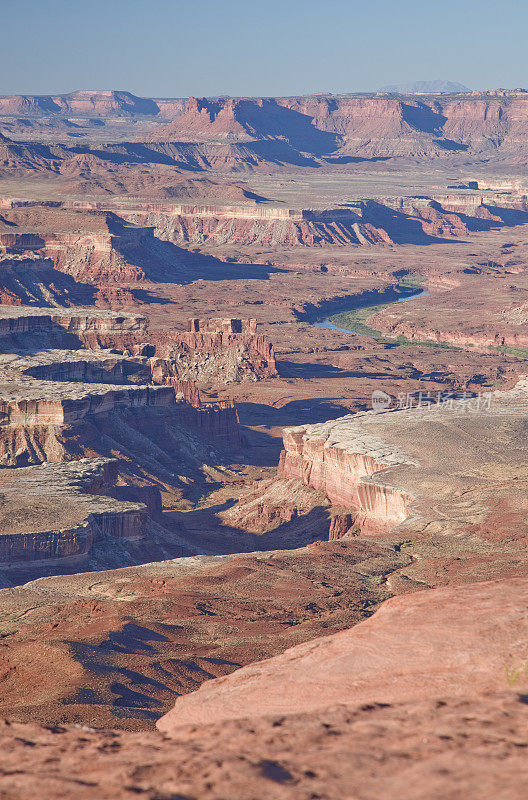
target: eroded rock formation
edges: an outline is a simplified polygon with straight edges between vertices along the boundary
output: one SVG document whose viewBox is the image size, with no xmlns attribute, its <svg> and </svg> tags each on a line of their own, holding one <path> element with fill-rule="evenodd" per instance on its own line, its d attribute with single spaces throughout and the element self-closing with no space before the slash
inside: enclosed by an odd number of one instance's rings
<svg viewBox="0 0 528 800">
<path fill-rule="evenodd" d="M 335 505 L 353 509 L 353 515 L 348 518 L 344 534 L 354 525 L 361 528 L 363 533 L 388 531 L 407 517 L 412 496 L 398 489 L 367 479 L 385 468 L 411 463 L 409 457 L 395 449 L 391 450 L 386 443 L 362 429 L 359 419 L 362 415 L 353 415 L 333 422 L 304 427 L 284 429 L 284 447 L 279 464 L 278 473 L 283 478 L 294 478 L 313 488 L 324 492 Z M 330 531 L 332 538 L 344 527 L 343 523 L 335 523 Z"/>
<path fill-rule="evenodd" d="M 178 498 L 189 484 L 214 474 L 221 459 L 210 447 L 238 449 L 240 437 L 236 407 L 232 400 L 207 401 L 181 368 L 180 350 L 193 357 L 197 365 L 201 346 L 213 352 L 200 356 L 214 362 L 214 351 L 238 353 L 242 341 L 251 377 L 273 373 L 273 349 L 256 335 L 254 322 L 239 320 L 194 320 L 192 332 L 150 341 L 145 317 L 114 312 L 11 306 L 0 307 L 0 471 L 2 475 L 3 524 L 0 560 L 10 568 L 2 580 L 17 582 L 18 576 L 37 575 L 39 561 L 53 562 L 60 573 L 69 557 L 83 558 L 82 566 L 129 563 L 196 551 L 180 534 L 178 520 L 172 521 L 172 533 L 163 527 L 160 488 Z M 133 544 L 108 545 L 122 539 Z M 95 492 L 106 495 L 100 500 L 91 496 Z M 19 565 L 28 562 L 29 573 Z M 250 355 L 260 355 L 252 365 Z"/>
<path fill-rule="evenodd" d="M 396 528 L 403 535 L 413 536 L 424 531 L 454 535 L 477 528 L 483 535 L 520 543 L 525 541 L 523 481 L 513 484 L 501 478 L 501 465 L 511 460 L 510 470 L 520 469 L 526 449 L 515 444 L 523 429 L 528 408 L 528 394 L 525 380 L 521 380 L 514 389 L 457 397 L 436 403 L 433 398 L 404 410 L 359 413 L 325 423 L 285 429 L 278 474 L 283 478 L 294 479 L 325 493 L 332 502 L 350 511 L 351 516 L 337 526 L 337 530 L 352 528 L 366 534 L 388 532 Z M 496 529 L 495 496 L 512 511 Z M 473 474 L 477 462 L 482 476 L 475 485 Z M 479 451 L 478 443 L 484 438 L 488 444 L 485 453 Z M 468 436 L 476 443 L 468 448 Z M 505 454 L 504 441 L 511 449 Z M 487 475 L 483 464 L 489 464 Z"/>
<path fill-rule="evenodd" d="M 117 461 L 81 459 L 67 464 L 47 464 L 3 472 L 0 495 L 2 499 L 0 515 L 0 562 L 3 567 L 24 562 L 80 557 L 89 554 L 93 546 L 105 539 L 138 539 L 143 536 L 145 527 L 145 505 L 115 500 L 104 494 L 111 491 L 118 477 Z"/>
</svg>

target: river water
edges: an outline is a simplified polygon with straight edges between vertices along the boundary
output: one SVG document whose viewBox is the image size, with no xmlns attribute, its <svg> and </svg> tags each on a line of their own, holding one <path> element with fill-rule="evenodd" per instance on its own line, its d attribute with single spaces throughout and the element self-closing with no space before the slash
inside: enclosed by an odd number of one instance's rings
<svg viewBox="0 0 528 800">
<path fill-rule="evenodd" d="M 348 329 L 338 327 L 328 317 L 314 323 L 313 323 L 317 328 L 329 329 L 353 335 L 364 335 Z M 391 303 L 398 303 L 416 299 L 425 295 L 428 295 L 428 291 L 422 290 L 417 293 L 396 299 L 387 303 L 381 303 L 383 306 Z M 359 309 L 357 308 L 373 308 L 380 305 L 379 301 L 368 305 L 354 305 L 347 309 L 345 309 L 338 313 L 346 313 L 349 311 L 354 311 Z"/>
</svg>

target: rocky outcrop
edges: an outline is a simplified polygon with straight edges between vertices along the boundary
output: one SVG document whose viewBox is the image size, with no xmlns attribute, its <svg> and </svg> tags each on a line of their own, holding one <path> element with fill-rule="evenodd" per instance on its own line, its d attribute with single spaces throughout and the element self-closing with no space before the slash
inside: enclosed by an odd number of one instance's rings
<svg viewBox="0 0 528 800">
<path fill-rule="evenodd" d="M 411 540 L 423 534 L 456 537 L 478 534 L 483 540 L 507 542 L 516 547 L 523 547 L 526 541 L 525 512 L 527 505 L 524 494 L 526 487 L 522 466 L 527 451 L 522 441 L 528 413 L 527 380 L 520 380 L 512 390 L 477 393 L 463 392 L 443 400 L 411 398 L 409 407 L 398 410 L 396 401 L 383 392 L 381 398 L 391 410 L 362 412 L 325 423 L 283 429 L 284 449 L 281 455 L 278 472 L 280 477 L 292 479 L 321 491 L 337 506 L 336 516 L 344 518 L 332 527 L 332 535 L 356 533 L 392 533 Z"/>
<path fill-rule="evenodd" d="M 75 351 L 54 349 L 20 355 L 10 352 L 0 356 L 0 425 L 5 429 L 2 434 L 8 464 L 17 448 L 12 434 L 5 433 L 7 429 L 77 424 L 88 417 L 136 409 L 173 407 L 182 424 L 221 446 L 237 446 L 240 441 L 237 412 L 233 401 L 204 402 L 194 382 L 182 377 L 182 359 L 175 361 L 173 349 L 166 358 L 151 354 L 157 347 L 144 343 L 133 346 L 137 354 L 79 348 Z M 6 307 L 0 314 L 0 342 L 11 344 L 40 336 L 40 343 L 54 339 L 69 336 L 78 342 L 85 340 L 112 341 L 114 336 L 131 342 L 136 336 L 143 339 L 146 332 L 146 320 L 140 317 L 99 312 L 84 315 L 71 311 L 50 314 L 44 309 L 25 309 Z M 239 339 L 259 353 L 263 349 L 262 340 L 254 336 L 255 324 L 236 320 L 224 320 L 224 330 L 218 321 L 202 322 L 208 333 L 199 333 L 200 321 L 194 321 L 195 333 L 183 334 L 187 353 L 191 350 L 194 338 L 214 338 L 217 347 L 233 348 L 233 340 L 240 346 Z M 265 365 L 269 372 L 274 364 L 272 347 L 268 346 L 269 363 Z M 258 370 L 259 361 L 253 369 Z"/>
<path fill-rule="evenodd" d="M 294 478 L 315 489 L 324 492 L 334 505 L 353 509 L 352 514 L 341 522 L 333 525 L 331 529 L 332 538 L 356 525 L 364 533 L 377 533 L 387 531 L 405 520 L 412 499 L 411 495 L 393 487 L 367 479 L 384 469 L 409 462 L 408 456 L 389 449 L 382 441 L 361 430 L 354 415 L 336 421 L 310 426 L 284 429 L 283 436 L 284 449 L 280 458 L 278 473 L 281 478 Z"/>
<path fill-rule="evenodd" d="M 244 333 L 255 334 L 257 330 L 257 323 L 256 319 L 243 320 L 239 318 L 210 318 L 206 319 L 192 318 L 189 322 L 189 331 L 195 333 L 205 333 L 240 334 Z"/>
<path fill-rule="evenodd" d="M 528 581 L 524 578 L 478 583 L 471 586 L 430 590 L 388 600 L 372 617 L 349 630 L 292 648 L 280 656 L 245 667 L 229 676 L 205 683 L 197 692 L 178 699 L 175 708 L 158 722 L 159 729 L 167 735 L 177 736 L 181 725 L 197 725 L 265 715 L 286 715 L 325 709 L 343 704 L 349 709 L 360 704 L 395 703 L 481 694 L 508 690 L 508 670 L 525 670 L 528 652 L 524 631 L 527 624 Z"/>
<path fill-rule="evenodd" d="M 296 526 L 304 532 L 312 534 L 314 538 L 321 537 L 325 530 L 332 529 L 334 517 L 329 517 L 329 502 L 322 492 L 317 492 L 294 479 L 275 478 L 257 481 L 251 486 L 242 488 L 235 504 L 221 513 L 222 523 L 258 534 L 272 531 L 276 531 L 276 541 L 280 543 L 286 528 L 292 529 Z"/>
<path fill-rule="evenodd" d="M 85 556 L 97 542 L 104 538 L 123 539 L 138 539 L 143 535 L 145 507 L 137 503 L 117 501 L 100 493 L 110 490 L 117 477 L 117 462 L 82 459 L 68 464 L 47 464 L 3 472 L 1 488 L 0 531 L 0 563 L 5 566 L 24 562 Z"/>
<path fill-rule="evenodd" d="M 350 796 L 370 800 L 397 796 L 405 800 L 438 800 L 459 797 L 469 800 L 518 800 L 528 788 L 525 748 L 525 708 L 521 696 L 510 691 L 493 694 L 393 704 L 362 703 L 352 709 L 341 705 L 318 712 L 253 718 L 188 727 L 170 739 L 151 732 L 133 733 L 117 730 L 103 730 L 98 726 L 43 725 L 12 721 L 0 723 L 0 745 L 5 769 L 0 777 L 0 789 L 7 800 L 16 800 L 25 794 L 39 796 L 43 783 L 64 800 L 90 800 L 90 793 L 100 800 L 133 800 L 137 795 L 195 797 L 206 800 L 222 797 L 279 797 L 283 800 L 311 800 L 315 797 L 349 800 Z M 204 667 L 210 674 L 219 668 L 205 661 Z"/>
<path fill-rule="evenodd" d="M 241 438 L 238 415 L 234 401 L 219 401 L 214 403 L 204 403 L 200 402 L 196 405 L 186 403 L 178 408 L 178 417 L 184 426 L 194 431 L 203 438 L 213 443 L 216 447 L 237 448 L 241 443 Z"/>
<path fill-rule="evenodd" d="M 189 321 L 189 332 L 173 332 L 153 337 L 156 347 L 156 353 L 165 359 L 169 359 L 174 363 L 177 376 L 183 380 L 216 383 L 222 384 L 273 377 L 277 375 L 275 356 L 273 345 L 266 339 L 257 334 L 256 320 L 226 319 L 212 319 L 202 320 L 195 318 Z"/>
</svg>

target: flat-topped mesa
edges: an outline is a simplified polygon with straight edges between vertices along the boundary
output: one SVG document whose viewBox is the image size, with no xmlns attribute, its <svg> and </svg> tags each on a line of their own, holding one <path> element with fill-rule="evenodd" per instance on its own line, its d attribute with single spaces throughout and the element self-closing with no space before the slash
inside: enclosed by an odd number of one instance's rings
<svg viewBox="0 0 528 800">
<path fill-rule="evenodd" d="M 275 207 L 268 205 L 227 206 L 185 205 L 110 200 L 96 203 L 99 208 L 112 209 L 120 217 L 144 229 L 154 230 L 155 236 L 181 246 L 217 245 L 303 247 L 341 247 L 405 243 L 418 232 L 423 241 L 435 236 L 466 237 L 469 230 L 505 225 L 504 211 L 513 209 L 523 212 L 528 210 L 526 189 L 511 192 L 483 191 L 426 196 L 380 197 L 357 199 L 343 207 L 319 209 L 302 209 Z"/>
<path fill-rule="evenodd" d="M 50 463 L 2 472 L 2 504 L 0 508 L 0 564 L 5 567 L 27 562 L 87 556 L 95 544 L 109 538 L 133 540 L 143 538 L 146 515 L 146 508 L 143 504 L 116 500 L 102 493 L 112 490 L 117 477 L 117 462 L 109 459 L 82 459 L 78 461 L 60 464 Z"/>
<path fill-rule="evenodd" d="M 2 204 L 4 209 L 0 217 L 0 253 L 18 253 L 32 250 L 52 259 L 57 270 L 83 281 L 127 282 L 132 283 L 146 279 L 145 272 L 137 263 L 134 253 L 145 247 L 149 248 L 153 241 L 153 228 L 141 227 L 126 222 L 111 211 L 69 208 L 62 203 L 6 201 Z"/>
<path fill-rule="evenodd" d="M 362 430 L 358 424 L 357 418 L 363 416 L 359 414 L 344 417 L 332 422 L 283 429 L 284 449 L 281 453 L 278 470 L 279 476 L 286 479 L 294 478 L 313 488 L 324 492 L 333 504 L 352 510 L 352 514 L 343 530 L 348 530 L 353 526 L 366 534 L 387 532 L 407 518 L 412 496 L 408 493 L 368 478 L 384 469 L 406 463 L 410 463 L 410 459 L 401 452 L 393 451 L 379 438 Z M 330 533 L 333 539 L 339 536 L 339 526 L 333 526 Z"/>
<path fill-rule="evenodd" d="M 30 115 L 68 115 L 75 114 L 92 116 L 107 116 L 152 115 L 159 114 L 160 108 L 154 100 L 145 98 L 140 98 L 127 91 L 117 90 L 91 89 L 83 89 L 60 95 L 0 95 L 0 112 L 4 114 Z M 172 100 L 172 105 L 176 105 L 178 100 Z M 171 101 L 167 99 L 166 103 L 170 105 Z"/>
<path fill-rule="evenodd" d="M 397 527 L 397 534 L 411 540 L 423 533 L 429 536 L 479 537 L 483 542 L 507 542 L 514 547 L 526 548 L 527 481 L 523 468 L 527 457 L 525 430 L 528 417 L 528 380 L 522 378 L 513 389 L 452 398 L 440 403 L 422 403 L 406 409 L 364 412 L 319 424 L 284 429 L 284 450 L 280 459 L 279 476 L 296 480 L 323 491 L 332 502 L 354 515 L 354 526 L 364 533 L 383 533 Z M 350 518 L 331 528 L 334 537 L 349 529 Z"/>
<path fill-rule="evenodd" d="M 133 409 L 174 405 L 175 395 L 173 387 L 153 386 L 138 386 L 113 388 L 103 385 L 40 381 L 31 392 L 31 387 L 24 386 L 12 392 L 12 397 L 6 396 L 10 390 L 0 383 L 0 391 L 2 395 L 0 402 L 0 425 L 64 425 L 78 422 L 89 416 Z M 36 396 L 30 397 L 24 396 L 28 391 Z"/>
<path fill-rule="evenodd" d="M 245 205 L 225 205 L 183 204 L 159 201 L 151 202 L 139 199 L 113 199 L 107 200 L 66 200 L 59 203 L 61 207 L 67 209 L 84 210 L 113 211 L 124 219 L 136 219 L 135 215 L 158 213 L 169 216 L 223 219 L 236 219 L 280 221 L 311 221 L 358 220 L 360 216 L 360 209 L 354 205 L 342 207 L 318 209 L 306 208 L 291 208 L 266 204 L 249 202 Z M 0 208 L 28 207 L 37 204 L 30 201 L 22 201 L 0 198 Z"/>
<path fill-rule="evenodd" d="M 360 208 L 343 208 L 319 210 L 278 208 L 262 206 L 227 207 L 223 206 L 176 206 L 168 204 L 150 205 L 137 204 L 135 208 L 128 206 L 117 210 L 120 216 L 144 228 L 153 228 L 157 237 L 179 245 L 226 244 L 295 247 L 351 246 L 368 244 L 391 244 L 392 240 L 386 231 L 373 225 L 370 220 L 363 219 Z"/>
<path fill-rule="evenodd" d="M 78 348 L 89 339 L 94 341 L 101 337 L 127 334 L 137 336 L 146 335 L 148 324 L 146 317 L 142 315 L 91 309 L 53 309 L 29 306 L 0 306 L 0 343 L 4 337 L 37 335 L 55 336 L 64 332 L 79 337 Z"/>
</svg>

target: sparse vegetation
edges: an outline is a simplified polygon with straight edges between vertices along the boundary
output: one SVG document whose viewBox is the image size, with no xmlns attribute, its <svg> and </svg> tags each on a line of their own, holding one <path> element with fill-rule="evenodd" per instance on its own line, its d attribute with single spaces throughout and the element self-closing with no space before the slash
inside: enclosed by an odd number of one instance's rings
<svg viewBox="0 0 528 800">
<path fill-rule="evenodd" d="M 389 345 L 401 347 L 416 347 L 423 346 L 444 349 L 457 350 L 462 349 L 452 344 L 430 340 L 412 340 L 401 335 L 394 337 L 389 337 L 367 324 L 367 320 L 375 314 L 382 311 L 398 300 L 387 303 L 368 306 L 337 314 L 330 318 L 335 325 L 359 335 L 363 335 L 373 338 L 382 343 Z M 418 276 L 405 276 L 398 282 L 398 288 L 408 291 L 410 289 L 421 289 L 424 277 Z"/>
<path fill-rule="evenodd" d="M 520 681 L 528 679 L 528 662 L 523 662 L 517 666 L 511 665 L 507 665 L 505 668 L 506 679 L 510 687 L 512 687 Z"/>
<path fill-rule="evenodd" d="M 508 346 L 490 346 L 490 349 L 495 350 L 524 359 L 528 359 L 528 349 L 510 347 Z"/>
</svg>

